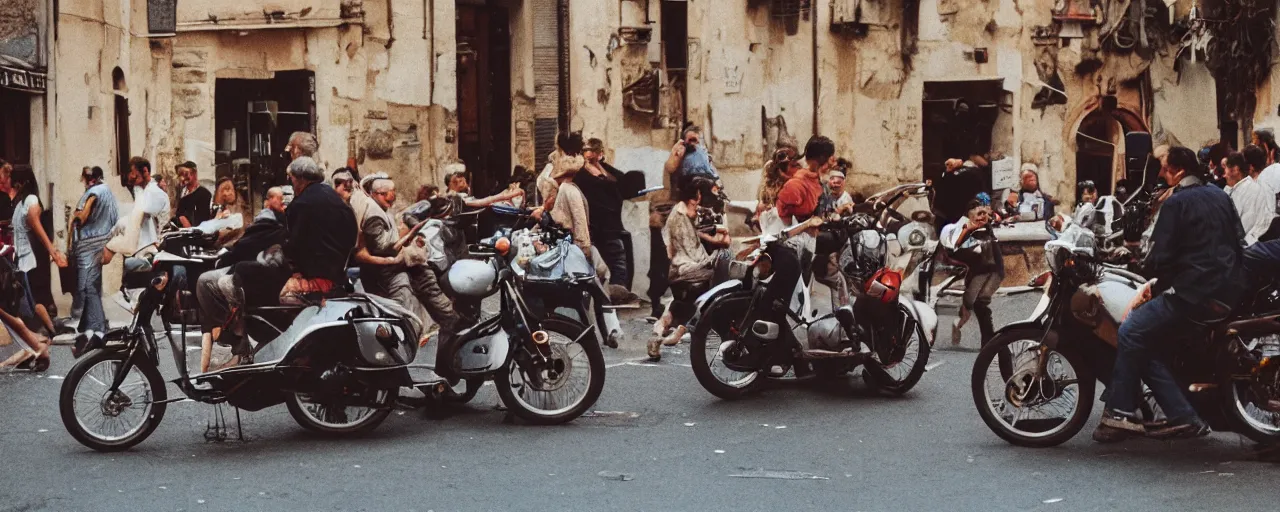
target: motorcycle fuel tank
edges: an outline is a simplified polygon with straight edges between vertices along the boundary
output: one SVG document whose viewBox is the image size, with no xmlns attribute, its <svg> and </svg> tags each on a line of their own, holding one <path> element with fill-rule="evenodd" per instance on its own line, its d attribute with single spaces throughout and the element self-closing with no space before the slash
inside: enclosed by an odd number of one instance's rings
<svg viewBox="0 0 1280 512">
<path fill-rule="evenodd" d="M 491 263 L 477 260 L 461 260 L 454 263 L 448 270 L 448 281 L 453 291 L 461 295 L 472 297 L 485 297 L 493 293 L 497 286 L 497 271 Z"/>
</svg>

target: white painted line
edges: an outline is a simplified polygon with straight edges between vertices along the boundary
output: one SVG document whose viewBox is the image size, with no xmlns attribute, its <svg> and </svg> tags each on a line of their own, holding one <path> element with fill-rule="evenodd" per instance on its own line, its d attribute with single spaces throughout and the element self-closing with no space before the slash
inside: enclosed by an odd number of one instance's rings
<svg viewBox="0 0 1280 512">
<path fill-rule="evenodd" d="M 947 362 L 945 361 L 940 361 L 933 363 L 926 366 L 925 370 L 928 371 L 932 371 L 932 370 L 945 364 Z"/>
</svg>

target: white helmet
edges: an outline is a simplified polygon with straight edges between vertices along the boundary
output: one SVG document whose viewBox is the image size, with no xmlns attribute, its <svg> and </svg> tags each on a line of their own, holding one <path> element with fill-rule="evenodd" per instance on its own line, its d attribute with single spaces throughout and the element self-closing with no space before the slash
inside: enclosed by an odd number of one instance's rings
<svg viewBox="0 0 1280 512">
<path fill-rule="evenodd" d="M 449 284 L 453 291 L 461 295 L 473 297 L 488 297 L 497 287 L 497 272 L 492 264 L 477 260 L 459 260 L 450 267 L 447 274 Z"/>
</svg>

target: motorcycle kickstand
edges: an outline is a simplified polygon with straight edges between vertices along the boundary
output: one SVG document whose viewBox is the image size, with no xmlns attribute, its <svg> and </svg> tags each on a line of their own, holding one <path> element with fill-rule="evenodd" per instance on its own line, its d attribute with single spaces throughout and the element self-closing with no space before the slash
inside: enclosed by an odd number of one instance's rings
<svg viewBox="0 0 1280 512">
<path fill-rule="evenodd" d="M 225 442 L 228 438 L 228 429 L 222 404 L 215 404 L 211 413 L 211 418 L 209 423 L 207 423 L 204 437 L 206 442 Z M 237 426 L 237 434 L 236 439 L 240 442 L 245 442 L 240 414 L 240 410 L 235 407 L 235 419 Z"/>
</svg>

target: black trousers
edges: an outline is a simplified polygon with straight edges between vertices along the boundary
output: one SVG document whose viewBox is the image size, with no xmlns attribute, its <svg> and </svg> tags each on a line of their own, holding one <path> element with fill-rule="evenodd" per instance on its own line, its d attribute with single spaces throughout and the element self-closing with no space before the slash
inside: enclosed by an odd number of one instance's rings
<svg viewBox="0 0 1280 512">
<path fill-rule="evenodd" d="M 652 307 L 652 316 L 661 317 L 664 311 L 661 301 L 669 286 L 669 280 L 670 261 L 667 255 L 667 249 L 663 240 L 661 228 L 650 227 L 650 268 L 648 274 L 650 281 L 648 294 Z"/>
</svg>

